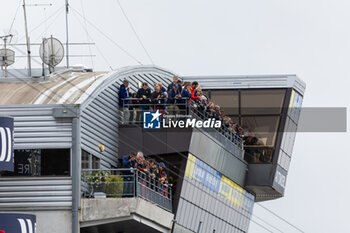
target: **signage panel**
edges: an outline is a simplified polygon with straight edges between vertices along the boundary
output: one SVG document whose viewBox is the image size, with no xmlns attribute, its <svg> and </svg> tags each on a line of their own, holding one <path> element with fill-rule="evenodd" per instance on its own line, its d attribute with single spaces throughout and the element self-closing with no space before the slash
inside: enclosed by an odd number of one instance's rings
<svg viewBox="0 0 350 233">
<path fill-rule="evenodd" d="M 217 196 L 229 201 L 233 205 L 246 211 L 251 215 L 254 203 L 254 196 L 245 190 L 234 182 L 191 154 L 189 152 L 185 173 L 186 177 L 197 182 L 206 188 L 214 192 Z"/>
<path fill-rule="evenodd" d="M 0 213 L 0 232 L 2 231 L 6 233 L 36 233 L 36 216 L 34 215 L 27 214 L 7 213 Z"/>
<path fill-rule="evenodd" d="M 0 171 L 14 171 L 14 142 L 13 137 L 14 127 L 14 123 L 13 118 L 5 117 L 0 117 Z"/>
</svg>

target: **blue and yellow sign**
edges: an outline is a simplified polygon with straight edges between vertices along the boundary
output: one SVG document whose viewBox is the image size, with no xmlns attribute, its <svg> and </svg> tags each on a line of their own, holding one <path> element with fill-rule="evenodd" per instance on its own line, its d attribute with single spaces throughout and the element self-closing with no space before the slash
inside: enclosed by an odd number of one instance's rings
<svg viewBox="0 0 350 233">
<path fill-rule="evenodd" d="M 254 196 L 246 191 L 241 187 L 214 169 L 191 154 L 189 153 L 185 172 L 185 176 L 199 183 L 210 190 L 216 193 L 220 197 L 228 201 L 237 207 L 241 208 L 245 210 L 251 214 L 253 209 L 254 201 Z"/>
</svg>

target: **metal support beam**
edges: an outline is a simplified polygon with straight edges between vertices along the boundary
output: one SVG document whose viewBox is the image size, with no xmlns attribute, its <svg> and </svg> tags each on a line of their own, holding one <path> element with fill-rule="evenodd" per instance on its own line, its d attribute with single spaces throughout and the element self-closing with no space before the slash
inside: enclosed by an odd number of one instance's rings
<svg viewBox="0 0 350 233">
<path fill-rule="evenodd" d="M 72 233 L 76 233 L 80 232 L 79 227 L 79 219 L 80 197 L 80 190 L 81 168 L 81 151 L 80 122 L 80 118 L 76 117 L 75 117 L 73 118 L 72 119 L 72 163 L 71 167 L 72 175 Z"/>
</svg>

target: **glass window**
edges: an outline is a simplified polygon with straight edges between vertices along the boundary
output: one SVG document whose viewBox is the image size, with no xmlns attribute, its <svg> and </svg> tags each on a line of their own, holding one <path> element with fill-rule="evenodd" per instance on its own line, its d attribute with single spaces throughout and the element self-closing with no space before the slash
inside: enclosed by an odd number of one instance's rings
<svg viewBox="0 0 350 233">
<path fill-rule="evenodd" d="M 100 167 L 100 158 L 97 157 L 84 150 L 82 150 L 82 169 L 99 169 Z"/>
<path fill-rule="evenodd" d="M 239 117 L 230 115 L 227 116 L 230 118 L 231 118 L 232 122 L 238 124 L 239 124 Z"/>
<path fill-rule="evenodd" d="M 100 159 L 98 157 L 91 155 L 92 157 L 92 169 L 99 169 L 100 167 Z"/>
<path fill-rule="evenodd" d="M 89 169 L 89 153 L 83 150 L 82 151 L 82 169 Z"/>
<path fill-rule="evenodd" d="M 279 90 L 241 90 L 241 114 L 280 114 L 282 107 L 286 90 Z"/>
<path fill-rule="evenodd" d="M 202 90 L 202 94 L 206 96 L 208 99 L 209 97 L 209 91 L 207 90 Z"/>
<path fill-rule="evenodd" d="M 215 105 L 219 105 L 226 115 L 236 115 L 239 113 L 238 110 L 239 104 L 238 106 L 239 101 L 239 98 L 238 91 L 230 90 L 222 90 L 218 91 L 211 91 L 211 101 L 215 103 Z"/>
<path fill-rule="evenodd" d="M 275 140 L 277 133 L 279 121 L 279 116 L 257 116 L 253 117 L 242 117 L 242 126 L 244 130 L 245 134 L 245 144 L 252 146 L 264 146 L 273 147 L 275 143 Z"/>
<path fill-rule="evenodd" d="M 15 168 L 14 172 L 1 172 L 1 176 L 70 176 L 70 149 L 23 149 L 21 150 L 14 150 L 14 158 Z"/>
<path fill-rule="evenodd" d="M 244 155 L 244 159 L 249 163 L 271 163 L 272 161 L 273 154 L 274 150 L 271 148 L 261 148 L 257 146 L 245 146 Z"/>
</svg>

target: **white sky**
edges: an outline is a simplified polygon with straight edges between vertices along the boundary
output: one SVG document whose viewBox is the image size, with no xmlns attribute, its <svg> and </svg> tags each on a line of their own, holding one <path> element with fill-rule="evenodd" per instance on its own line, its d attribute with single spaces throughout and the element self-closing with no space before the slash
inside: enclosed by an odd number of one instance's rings
<svg viewBox="0 0 350 233">
<path fill-rule="evenodd" d="M 171 70 L 181 75 L 260 74 L 296 74 L 308 84 L 303 107 L 350 107 L 349 103 L 350 19 L 350 2 L 343 0 L 296 0 L 292 1 L 280 0 L 246 1 L 230 0 L 213 1 L 183 0 L 172 1 L 162 0 L 120 0 L 143 42 L 157 65 Z M 350 138 L 349 133 L 298 133 L 296 140 L 292 161 L 288 176 L 285 197 L 281 199 L 264 203 L 264 205 L 287 219 L 307 232 L 350 232 L 349 219 L 349 203 L 348 199 L 350 195 L 348 162 L 350 164 L 348 145 Z M 101 0 L 97 1 L 83 1 L 86 17 L 106 34 L 145 64 L 150 63 L 117 5 L 116 0 Z M 88 32 L 113 68 L 136 64 L 101 34 L 88 24 Z M 63 8 L 64 0 L 27 0 L 27 4 L 40 3 L 54 3 L 44 11 L 43 7 L 28 7 L 28 25 L 31 30 L 60 7 Z M 45 34 L 45 24 L 30 34 L 32 42 L 40 42 L 42 35 L 53 35 L 65 42 L 64 25 L 64 14 L 61 12 L 55 22 L 48 21 Z M 0 31 L 10 27 L 19 0 L 1 0 Z M 88 42 L 86 34 L 77 21 L 76 13 L 70 12 L 70 28 L 71 42 Z M 285 232 L 295 231 L 256 205 L 254 213 Z M 108 65 L 93 46 L 92 53 L 97 55 L 94 59 L 94 69 L 99 70 L 109 70 Z M 24 36 L 23 12 L 21 7 L 13 27 L 19 32 L 19 39 Z M 82 13 L 82 0 L 70 0 L 72 7 Z M 72 64 L 81 63 L 92 66 L 90 59 L 72 59 Z M 252 222 L 249 232 L 258 233 L 265 231 Z M 89 54 L 89 49 L 72 49 L 72 54 Z M 15 66 L 23 68 L 26 58 L 19 58 Z M 38 48 L 33 46 L 33 55 L 37 54 Z"/>
</svg>

